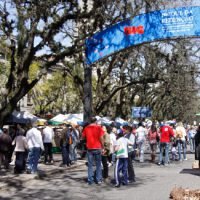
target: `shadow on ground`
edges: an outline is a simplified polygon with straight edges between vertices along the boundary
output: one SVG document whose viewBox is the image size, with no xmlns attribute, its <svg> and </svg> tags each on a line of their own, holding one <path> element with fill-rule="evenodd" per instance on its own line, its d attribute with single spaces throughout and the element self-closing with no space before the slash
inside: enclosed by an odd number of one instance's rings
<svg viewBox="0 0 200 200">
<path fill-rule="evenodd" d="M 5 182 L 7 186 L 5 191 L 0 190 L 0 200 L 19 200 L 24 199 L 29 200 L 38 199 L 53 200 L 51 199 L 62 200 L 70 199 L 73 200 L 94 200 L 107 199 L 106 192 L 112 192 L 116 194 L 115 198 L 116 200 L 120 199 L 120 195 L 118 196 L 118 192 L 130 190 L 133 188 L 139 187 L 142 185 L 147 184 L 155 180 L 155 174 L 151 174 L 145 175 L 141 177 L 136 177 L 136 182 L 131 183 L 127 186 L 122 186 L 119 188 L 114 188 L 113 173 L 114 168 L 111 168 L 109 173 L 111 176 L 109 181 L 105 182 L 100 185 L 93 184 L 92 186 L 87 185 L 87 168 L 83 169 L 69 170 L 63 169 L 59 169 L 49 174 L 44 171 L 40 171 L 40 175 L 34 179 L 31 175 L 25 174 L 19 175 L 15 175 L 9 178 L 7 177 L 2 177 L 1 181 Z M 148 162 L 142 163 L 140 167 L 144 168 L 148 168 L 151 164 Z"/>
<path fill-rule="evenodd" d="M 189 174 L 193 175 L 200 176 L 200 169 L 182 169 L 184 170 L 180 171 L 180 174 Z"/>
</svg>

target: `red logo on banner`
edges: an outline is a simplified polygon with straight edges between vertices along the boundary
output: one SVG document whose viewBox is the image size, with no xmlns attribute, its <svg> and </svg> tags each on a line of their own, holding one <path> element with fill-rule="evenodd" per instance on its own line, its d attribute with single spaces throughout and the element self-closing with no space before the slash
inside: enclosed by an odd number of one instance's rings
<svg viewBox="0 0 200 200">
<path fill-rule="evenodd" d="M 144 34 L 144 28 L 141 24 L 141 26 L 130 26 L 124 27 L 124 31 L 126 35 L 140 34 Z"/>
</svg>

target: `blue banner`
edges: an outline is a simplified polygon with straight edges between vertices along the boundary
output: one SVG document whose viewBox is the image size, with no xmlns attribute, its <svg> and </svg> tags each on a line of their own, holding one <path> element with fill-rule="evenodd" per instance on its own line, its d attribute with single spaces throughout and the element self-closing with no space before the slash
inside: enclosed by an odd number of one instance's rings
<svg viewBox="0 0 200 200">
<path fill-rule="evenodd" d="M 152 116 L 152 112 L 150 108 L 148 107 L 133 107 L 132 110 L 132 117 L 135 118 L 144 118 L 151 117 Z"/>
<path fill-rule="evenodd" d="M 142 14 L 130 19 L 123 21 L 95 34 L 90 38 L 86 39 L 86 52 L 87 64 L 91 64 L 113 54 L 129 47 L 144 43 L 153 41 L 173 38 L 188 37 L 196 37 L 200 36 L 200 7 L 199 6 L 195 7 L 186 7 L 155 11 L 146 14 Z"/>
</svg>

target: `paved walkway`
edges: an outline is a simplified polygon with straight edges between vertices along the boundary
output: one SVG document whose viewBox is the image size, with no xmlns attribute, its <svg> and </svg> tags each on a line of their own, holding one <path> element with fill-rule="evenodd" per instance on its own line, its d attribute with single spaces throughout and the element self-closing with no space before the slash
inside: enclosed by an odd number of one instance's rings
<svg viewBox="0 0 200 200">
<path fill-rule="evenodd" d="M 59 160 L 59 155 L 54 165 L 46 165 L 40 164 L 39 167 L 42 176 L 36 177 L 29 174 L 24 174 L 16 175 L 12 173 L 1 171 L 0 177 L 0 199 L 9 200 L 20 200 L 24 197 L 26 200 L 39 199 L 52 199 L 63 200 L 67 199 L 76 200 L 97 200 L 122 200 L 168 200 L 170 192 L 174 186 L 192 189 L 200 189 L 200 169 L 192 169 L 192 163 L 194 159 L 194 154 L 187 154 L 188 159 L 187 161 L 179 162 L 174 162 L 168 166 L 160 166 L 148 162 L 149 155 L 147 153 L 145 163 L 134 162 L 136 177 L 136 182 L 127 186 L 116 188 L 110 183 L 104 183 L 100 186 L 95 185 L 89 186 L 85 182 L 87 175 L 87 168 L 85 165 L 85 161 L 78 161 L 78 163 L 70 168 L 64 168 L 58 167 L 60 161 Z M 111 167 L 109 172 L 111 177 L 113 177 L 113 167 Z"/>
<path fill-rule="evenodd" d="M 13 186 L 17 186 L 17 184 L 24 184 L 24 183 L 33 179 L 42 179 L 45 177 L 58 173 L 63 173 L 66 171 L 71 171 L 76 169 L 84 165 L 86 161 L 84 160 L 77 160 L 74 164 L 69 167 L 61 167 L 62 161 L 61 162 L 62 159 L 61 154 L 54 154 L 54 163 L 52 164 L 48 164 L 46 165 L 41 162 L 38 165 L 39 172 L 35 175 L 36 174 L 28 174 L 25 172 L 21 174 L 14 174 L 13 171 L 14 166 L 10 166 L 10 168 L 9 170 L 5 170 L 5 169 L 0 170 L 0 191 L 8 187 Z"/>
</svg>

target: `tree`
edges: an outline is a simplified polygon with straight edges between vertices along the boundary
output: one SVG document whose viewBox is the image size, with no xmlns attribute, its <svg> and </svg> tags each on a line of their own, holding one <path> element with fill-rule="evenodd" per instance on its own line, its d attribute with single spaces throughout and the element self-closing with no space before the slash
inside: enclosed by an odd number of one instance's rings
<svg viewBox="0 0 200 200">
<path fill-rule="evenodd" d="M 77 25 L 79 21 L 95 18 L 94 23 L 99 20 L 98 16 L 103 2 L 98 0 L 92 1 L 93 5 L 89 11 L 87 1 L 83 1 L 83 9 L 81 9 L 78 0 L 68 1 L 53 0 L 41 1 L 14 0 L 12 1 L 6 1 L 0 4 L 0 29 L 1 39 L 5 39 L 10 54 L 9 63 L 9 72 L 7 80 L 4 86 L 4 97 L 6 98 L 1 99 L 0 108 L 0 126 L 4 123 L 5 118 L 11 113 L 16 106 L 18 101 L 31 90 L 46 72 L 50 68 L 59 61 L 65 58 L 73 55 L 83 50 L 83 42 L 88 33 L 77 37 Z M 35 79 L 30 79 L 29 74 L 30 66 L 35 61 L 39 61 L 40 65 Z M 99 27 L 97 23 L 95 27 Z"/>
<path fill-rule="evenodd" d="M 62 74 L 59 72 L 52 72 L 50 77 L 44 77 L 31 91 L 31 95 L 33 100 L 34 106 L 34 111 L 39 115 L 44 115 L 44 114 L 49 112 L 54 114 L 59 113 L 73 113 L 82 112 L 82 99 L 78 94 L 78 92 L 76 86 L 72 77 L 66 73 Z"/>
<path fill-rule="evenodd" d="M 7 117 L 13 110 L 16 106 L 18 101 L 32 89 L 38 82 L 42 76 L 46 75 L 48 70 L 57 63 L 65 59 L 62 70 L 72 77 L 74 82 L 79 87 L 77 87 L 84 103 L 86 96 L 83 91 L 83 79 L 78 75 L 72 73 L 72 68 L 80 64 L 83 68 L 84 57 L 83 53 L 84 49 L 84 42 L 85 38 L 100 30 L 117 22 L 142 12 L 146 9 L 146 11 L 156 8 L 157 2 L 150 0 L 133 1 L 125 0 L 114 2 L 110 0 L 48 0 L 44 1 L 32 0 L 15 0 L 11 1 L 6 1 L 0 4 L 0 37 L 4 40 L 9 53 L 9 58 L 8 77 L 4 86 L 4 98 L 2 98 L 0 105 L 0 127 Z M 119 91 L 134 86 L 133 93 L 137 93 L 138 88 L 148 89 L 151 83 L 161 81 L 158 75 L 163 68 L 154 62 L 153 67 L 148 64 L 154 61 L 149 62 L 147 58 L 152 56 L 146 54 L 146 59 L 145 68 L 140 61 L 136 59 L 136 55 L 142 58 L 145 54 L 143 50 L 141 54 L 135 47 L 132 61 L 129 53 L 125 52 L 117 55 L 112 56 L 96 65 L 94 67 L 97 71 L 96 91 L 99 91 L 94 97 L 94 104 L 93 106 L 95 113 L 106 112 L 107 107 L 112 98 L 118 99 L 118 106 L 121 106 L 125 93 Z M 31 79 L 30 72 L 30 66 L 36 62 L 38 63 L 38 69 L 36 72 L 37 76 Z M 158 47 L 157 52 L 163 57 L 168 58 Z M 70 61 L 66 61 L 66 58 L 73 59 L 77 62 L 72 66 Z M 138 74 L 139 76 L 133 76 L 128 72 L 131 72 L 131 68 L 137 70 L 131 74 Z M 116 114 L 120 114 L 125 109 L 119 108 L 118 112 L 116 109 Z M 151 71 L 155 71 L 156 76 L 150 77 Z M 140 83 L 144 87 L 137 87 Z M 109 80 L 113 75 L 113 81 Z"/>
<path fill-rule="evenodd" d="M 143 45 L 114 56 L 106 61 L 97 64 L 97 86 L 96 95 L 94 95 L 94 109 L 98 114 L 101 113 L 112 116 L 121 116 L 125 118 L 130 115 L 132 106 L 134 105 L 134 97 L 136 94 L 140 96 L 140 104 L 137 106 L 150 106 L 153 110 L 153 117 L 160 120 L 172 118 L 176 118 L 180 120 L 185 120 L 194 115 L 195 108 L 194 104 L 197 98 L 197 92 L 198 86 L 195 80 L 198 75 L 198 64 L 191 59 L 191 56 L 194 57 L 195 53 L 188 50 L 193 46 L 194 48 L 194 42 L 190 39 L 186 40 L 183 39 L 179 40 L 169 41 Z M 171 49 L 170 53 L 164 49 Z M 187 45 L 187 49 L 183 47 Z M 123 84 L 119 82 L 123 80 Z M 195 61 L 199 61 L 196 58 Z M 123 70 L 119 70 L 123 67 Z M 113 93 L 114 90 L 117 93 Z M 113 109 L 109 109 L 110 106 Z M 115 108 L 117 109 L 115 113 Z"/>
</svg>

